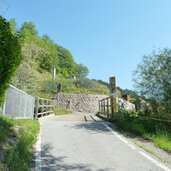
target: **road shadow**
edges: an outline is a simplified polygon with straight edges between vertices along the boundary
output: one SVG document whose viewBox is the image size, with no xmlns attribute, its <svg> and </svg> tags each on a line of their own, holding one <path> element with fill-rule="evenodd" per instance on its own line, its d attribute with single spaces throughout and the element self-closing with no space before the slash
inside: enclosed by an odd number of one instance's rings
<svg viewBox="0 0 171 171">
<path fill-rule="evenodd" d="M 94 168 L 96 167 L 91 164 L 78 163 L 77 161 L 74 163 L 68 163 L 67 160 L 69 158 L 68 156 L 64 156 L 56 157 L 51 154 L 51 150 L 53 150 L 54 146 L 53 148 L 52 144 L 48 143 L 49 144 L 42 145 L 41 157 L 42 159 L 42 171 L 93 171 L 110 171 L 112 170 L 108 168 L 100 169 L 96 169 Z"/>
<path fill-rule="evenodd" d="M 92 121 L 91 122 L 87 122 L 77 123 L 70 125 L 65 125 L 71 129 L 78 129 L 91 133 L 89 134 L 104 133 L 110 133 L 110 131 L 104 124 L 104 122 L 107 126 L 109 123 L 102 121 L 95 121 L 97 122 Z"/>
</svg>

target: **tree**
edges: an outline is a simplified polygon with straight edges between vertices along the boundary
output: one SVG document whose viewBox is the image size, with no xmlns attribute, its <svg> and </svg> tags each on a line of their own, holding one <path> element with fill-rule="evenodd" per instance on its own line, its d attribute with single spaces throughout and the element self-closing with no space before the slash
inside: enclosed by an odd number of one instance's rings
<svg viewBox="0 0 171 171">
<path fill-rule="evenodd" d="M 134 79 L 135 85 L 140 94 L 145 96 L 146 98 L 151 99 L 154 103 L 154 99 L 160 106 L 163 106 L 160 108 L 164 108 L 167 113 L 171 112 L 171 62 L 171 50 L 167 49 L 163 49 L 157 53 L 153 52 L 152 55 L 144 56 L 142 61 L 138 66 L 135 72 L 134 73 Z"/>
<path fill-rule="evenodd" d="M 61 71 L 62 74 L 65 73 L 64 76 L 67 75 L 69 76 L 67 77 L 71 77 L 75 75 L 76 71 L 76 64 L 72 55 L 69 50 L 66 49 L 60 46 L 58 48 L 59 55 L 58 53 L 59 59 L 59 65 L 62 70 Z"/>
<path fill-rule="evenodd" d="M 43 34 L 42 39 L 46 42 L 50 44 L 55 44 L 51 38 L 46 34 Z"/>
<path fill-rule="evenodd" d="M 16 35 L 17 33 L 17 24 L 15 19 L 10 19 L 9 22 L 10 27 L 12 34 Z"/>
<path fill-rule="evenodd" d="M 33 22 L 25 22 L 22 24 L 21 31 L 21 32 L 25 30 L 27 30 L 33 35 L 37 35 L 38 33 L 36 29 L 36 27 Z"/>
<path fill-rule="evenodd" d="M 87 76 L 89 72 L 88 68 L 82 64 L 77 64 L 76 75 L 76 77 L 80 78 L 84 78 L 87 77 Z"/>
<path fill-rule="evenodd" d="M 11 81 L 13 75 L 20 63 L 22 58 L 21 53 L 21 49 L 18 37 L 18 34 L 14 35 L 11 31 L 9 22 L 7 22 L 4 18 L 0 16 L 0 67 L 0 105 L 2 105 L 4 99 L 5 93 Z"/>
<path fill-rule="evenodd" d="M 38 32 L 37 33 L 36 27 L 33 22 L 24 22 L 22 25 L 21 30 L 20 28 L 20 33 L 21 39 L 22 37 L 25 41 L 30 42 L 28 41 L 32 40 L 33 37 L 37 36 Z"/>
<path fill-rule="evenodd" d="M 42 42 L 37 45 L 41 46 L 39 45 L 42 44 L 42 47 L 46 53 L 43 54 L 45 55 L 42 55 L 40 62 L 40 66 L 41 68 L 46 70 L 50 72 L 51 72 L 53 68 L 56 68 L 57 72 L 59 72 L 59 63 L 58 52 L 59 54 L 58 50 L 58 46 L 53 40 L 52 41 L 48 35 L 43 35 L 42 39 L 41 40 Z"/>
</svg>

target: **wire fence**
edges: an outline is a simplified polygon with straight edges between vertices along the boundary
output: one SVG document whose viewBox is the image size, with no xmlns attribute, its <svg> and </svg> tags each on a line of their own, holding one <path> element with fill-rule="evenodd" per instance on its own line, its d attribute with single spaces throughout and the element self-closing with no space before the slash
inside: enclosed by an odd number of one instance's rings
<svg viewBox="0 0 171 171">
<path fill-rule="evenodd" d="M 35 98 L 28 94 L 11 85 L 7 91 L 6 100 L 3 106 L 1 107 L 0 112 L 1 113 L 4 115 L 17 118 L 19 119 L 22 118 L 33 118 L 34 116 L 34 106 Z"/>
</svg>

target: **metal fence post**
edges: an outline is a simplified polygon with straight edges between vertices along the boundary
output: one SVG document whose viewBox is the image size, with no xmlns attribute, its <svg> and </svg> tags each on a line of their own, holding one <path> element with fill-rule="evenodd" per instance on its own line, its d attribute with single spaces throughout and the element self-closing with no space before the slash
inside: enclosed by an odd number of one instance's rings
<svg viewBox="0 0 171 171">
<path fill-rule="evenodd" d="M 35 98 L 35 105 L 36 103 L 35 108 L 36 106 L 35 111 L 35 118 L 37 119 L 38 118 L 38 114 L 39 102 L 39 98 Z"/>
<path fill-rule="evenodd" d="M 5 101 L 2 108 L 2 114 L 5 115 L 6 102 L 6 99 Z"/>
<path fill-rule="evenodd" d="M 42 100 L 42 108 L 41 109 L 42 115 L 43 117 L 44 107 L 44 99 L 40 99 Z"/>
</svg>

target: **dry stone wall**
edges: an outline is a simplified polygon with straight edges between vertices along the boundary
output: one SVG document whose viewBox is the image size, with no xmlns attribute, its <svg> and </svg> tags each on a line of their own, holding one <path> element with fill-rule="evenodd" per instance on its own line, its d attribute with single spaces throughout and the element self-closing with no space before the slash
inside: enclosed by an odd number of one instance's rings
<svg viewBox="0 0 171 171">
<path fill-rule="evenodd" d="M 55 95 L 55 99 L 57 100 L 56 104 L 57 106 L 69 109 L 72 111 L 81 112 L 91 113 L 95 113 L 98 112 L 99 107 L 98 106 L 98 100 L 100 100 L 109 96 L 105 95 L 101 95 L 87 94 L 63 94 L 59 93 L 58 95 Z"/>
<path fill-rule="evenodd" d="M 60 94 L 56 95 L 55 94 L 56 106 L 68 109 L 72 111 L 80 112 L 91 113 L 96 113 L 100 110 L 99 109 L 98 101 L 103 99 L 109 97 L 108 95 L 103 95 L 85 94 L 68 94 L 58 93 Z M 119 99 L 119 106 L 123 109 L 129 110 L 133 110 L 135 109 L 135 105 L 126 101 L 122 99 Z"/>
</svg>

